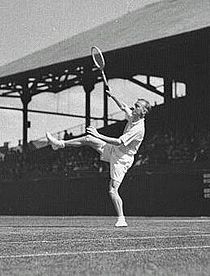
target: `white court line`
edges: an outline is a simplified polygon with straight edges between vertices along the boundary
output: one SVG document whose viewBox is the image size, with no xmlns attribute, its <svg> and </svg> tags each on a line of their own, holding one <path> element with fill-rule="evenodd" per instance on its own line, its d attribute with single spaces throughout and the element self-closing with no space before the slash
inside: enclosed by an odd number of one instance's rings
<svg viewBox="0 0 210 276">
<path fill-rule="evenodd" d="M 136 237 L 120 237 L 114 238 L 116 237 L 110 238 L 102 238 L 76 239 L 67 239 L 49 240 L 42 240 L 16 241 L 0 241 L 0 244 L 6 244 L 4 243 L 11 244 L 15 244 L 22 243 L 20 244 L 37 243 L 46 243 L 73 242 L 79 242 L 98 241 L 103 241 L 122 240 L 140 240 L 155 239 L 182 238 L 187 238 L 191 237 L 192 238 L 197 237 L 195 238 L 202 237 L 206 237 L 210 236 L 210 234 L 206 233 L 203 234 L 196 235 L 175 235 L 171 236 L 167 235 L 163 236 L 154 236 Z"/>
<path fill-rule="evenodd" d="M 181 220 L 183 219 L 141 219 L 143 220 L 138 220 L 138 222 L 144 221 L 149 222 L 210 222 L 210 219 L 185 219 Z M 134 219 L 130 218 L 130 222 L 131 221 Z M 129 216 L 128 219 L 129 221 Z M 135 219 L 134 221 L 136 221 Z"/>
<path fill-rule="evenodd" d="M 128 221 L 134 221 L 139 223 L 142 222 L 210 222 L 210 218 L 208 217 L 202 219 L 198 218 L 200 219 L 154 219 L 150 218 L 146 219 L 138 219 L 140 220 L 131 217 L 127 217 Z M 1 227 L 10 228 L 34 228 L 45 228 L 43 227 L 49 228 L 54 227 L 52 228 L 57 228 L 61 227 L 66 228 L 74 228 L 74 225 L 44 225 L 46 226 L 40 225 L 24 225 L 23 227 L 20 225 L 0 225 Z M 80 228 L 86 228 L 86 226 L 82 226 L 81 224 Z M 74 220 L 77 220 L 75 217 Z M 88 220 L 91 221 L 91 218 Z M 69 222 L 71 223 L 71 219 Z M 90 224 L 90 228 L 92 228 Z M 80 220 L 80 218 L 77 219 Z M 135 225 L 134 228 L 136 228 Z M 102 219 L 101 221 L 103 221 Z M 97 227 L 96 229 L 98 229 Z M 93 227 L 94 229 L 94 226 Z"/>
<path fill-rule="evenodd" d="M 131 226 L 127 227 L 121 228 L 116 229 L 115 227 L 113 230 L 113 227 L 109 228 L 97 228 L 89 227 L 91 228 L 84 227 L 84 229 L 87 230 L 95 230 L 100 232 L 103 231 L 108 231 L 115 232 L 113 231 L 133 232 L 149 232 L 147 231 L 154 232 L 159 232 L 160 229 L 150 231 L 150 229 L 146 230 L 142 229 L 139 229 L 135 227 L 130 227 Z M 15 232 L 6 232 L 7 236 L 9 234 L 19 235 L 27 233 L 32 233 L 33 230 L 36 233 L 42 233 L 42 232 L 46 233 L 46 230 L 36 229 L 30 230 L 32 229 L 28 230 L 27 230 Z M 191 229 L 191 227 L 189 226 L 174 226 L 171 231 L 174 231 L 174 229 L 178 230 L 179 229 Z M 5 233 L 4 231 L 0 231 L 0 236 L 3 235 L 5 235 Z M 62 231 L 62 233 L 69 233 L 69 231 Z M 190 232 L 192 232 L 192 230 L 187 231 Z M 169 228 L 167 227 L 165 226 L 164 228 Z M 56 232 L 60 232 L 60 229 L 59 231 Z M 73 229 L 72 226 L 71 229 Z M 83 227 L 81 228 L 82 230 L 83 228 Z M 171 229 L 167 230 L 169 231 Z M 74 228 L 77 229 L 79 228 Z M 51 229 L 46 229 L 49 230 Z M 5 230 L 7 230 L 6 228 Z"/>
<path fill-rule="evenodd" d="M 146 232 L 148 233 L 149 231 L 152 232 L 159 232 L 159 229 L 150 231 L 151 230 L 138 229 L 135 227 L 126 227 L 122 229 L 118 229 L 111 227 L 113 228 L 88 228 L 88 229 L 92 230 L 101 231 L 111 231 L 113 234 L 113 231 L 116 231 L 131 232 L 132 229 L 132 232 Z M 34 229 L 33 230 L 29 230 L 14 232 L 10 232 L 6 231 L 6 234 L 4 231 L 0 231 L 0 236 L 5 234 L 7 235 L 12 234 L 17 235 L 28 234 L 32 233 L 32 231 L 36 233 L 43 233 L 41 232 L 47 233 L 46 230 Z M 188 230 L 192 228 L 190 226 L 174 226 L 171 231 L 173 232 L 175 228 L 176 230 L 181 229 L 185 229 L 189 232 L 193 232 L 192 230 Z M 62 233 L 69 233 L 69 231 L 62 231 Z M 87 230 L 87 229 L 87 227 L 85 227 L 83 228 Z M 56 231 L 59 232 L 60 234 L 60 231 Z M 206 232 L 201 231 L 204 233 Z M 71 229 L 73 229 L 72 226 Z M 167 230 L 168 231 L 171 229 Z M 75 229 L 77 229 L 76 227 Z M 7 230 L 6 228 L 5 230 Z M 47 230 L 49 230 L 48 228 Z M 200 230 L 199 232 L 201 232 Z"/>
<path fill-rule="evenodd" d="M 121 253 L 140 252 L 158 251 L 171 250 L 185 250 L 202 249 L 206 249 L 210 248 L 210 244 L 209 246 L 199 246 L 183 247 L 179 247 L 157 248 L 153 248 L 145 249 L 147 248 L 141 249 L 131 249 L 113 250 L 93 251 L 87 251 L 69 252 L 65 252 L 51 253 L 45 252 L 47 253 L 30 254 L 14 255 L 10 255 L 0 256 L 0 259 L 22 258 L 39 257 L 61 256 L 76 255 L 81 255 L 96 254 Z"/>
</svg>

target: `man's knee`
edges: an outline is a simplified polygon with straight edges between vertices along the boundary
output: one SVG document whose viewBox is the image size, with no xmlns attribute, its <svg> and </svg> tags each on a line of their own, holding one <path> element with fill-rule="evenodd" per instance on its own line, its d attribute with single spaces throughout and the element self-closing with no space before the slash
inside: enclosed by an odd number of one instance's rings
<svg viewBox="0 0 210 276">
<path fill-rule="evenodd" d="M 84 141 L 85 145 L 86 145 L 91 147 L 101 154 L 102 152 L 102 148 L 105 143 L 106 142 L 104 142 L 101 140 L 97 138 L 92 136 L 92 135 L 87 134 L 84 138 L 85 139 L 85 143 Z"/>
<path fill-rule="evenodd" d="M 90 142 L 92 137 L 92 136 L 88 134 L 89 135 L 86 135 L 84 139 L 85 139 L 86 142 Z"/>
<path fill-rule="evenodd" d="M 109 185 L 109 193 L 111 196 L 114 195 L 118 195 L 118 191 L 120 184 L 120 183 L 112 179 L 111 178 Z"/>
<path fill-rule="evenodd" d="M 92 135 L 88 134 L 85 136 L 84 137 L 84 142 L 85 144 L 90 146 L 94 145 L 94 137 Z"/>
<path fill-rule="evenodd" d="M 98 142 L 99 139 L 94 137 L 95 136 L 93 136 L 89 134 L 87 134 L 84 138 L 85 138 L 85 140 L 87 143 L 96 144 L 97 146 Z"/>
<path fill-rule="evenodd" d="M 118 193 L 119 192 L 115 189 L 111 187 L 109 189 L 109 195 L 112 196 L 116 196 Z"/>
</svg>

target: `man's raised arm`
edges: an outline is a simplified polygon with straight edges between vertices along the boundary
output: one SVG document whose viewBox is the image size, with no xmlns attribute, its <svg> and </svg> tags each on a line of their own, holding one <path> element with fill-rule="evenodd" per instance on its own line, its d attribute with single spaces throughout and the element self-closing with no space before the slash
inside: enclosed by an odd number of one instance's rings
<svg viewBox="0 0 210 276">
<path fill-rule="evenodd" d="M 131 109 L 128 107 L 129 106 L 119 101 L 113 94 L 110 90 L 106 89 L 106 92 L 109 97 L 111 97 L 121 110 L 125 112 L 129 118 L 132 114 L 132 113 Z"/>
</svg>

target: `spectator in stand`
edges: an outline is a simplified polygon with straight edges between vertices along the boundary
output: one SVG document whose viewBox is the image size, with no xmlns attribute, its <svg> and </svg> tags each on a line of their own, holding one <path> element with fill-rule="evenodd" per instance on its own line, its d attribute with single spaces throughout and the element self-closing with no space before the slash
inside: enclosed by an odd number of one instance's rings
<svg viewBox="0 0 210 276">
<path fill-rule="evenodd" d="M 69 139 L 69 135 L 67 131 L 68 130 L 64 130 L 64 133 L 63 140 L 68 140 Z"/>
<path fill-rule="evenodd" d="M 67 130 L 64 130 L 64 133 L 63 140 L 67 141 L 65 140 L 69 140 L 73 138 L 73 134 L 71 131 L 69 134 Z"/>
</svg>

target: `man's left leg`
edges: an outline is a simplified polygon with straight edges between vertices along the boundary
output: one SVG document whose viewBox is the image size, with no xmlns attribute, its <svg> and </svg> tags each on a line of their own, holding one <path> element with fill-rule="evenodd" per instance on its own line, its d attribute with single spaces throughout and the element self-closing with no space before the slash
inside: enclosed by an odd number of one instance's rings
<svg viewBox="0 0 210 276">
<path fill-rule="evenodd" d="M 117 227 L 126 227 L 127 225 L 127 223 L 126 223 L 123 211 L 123 203 L 118 191 L 119 188 L 121 183 L 115 180 L 111 179 L 110 181 L 109 188 L 109 194 L 114 205 L 115 209 L 117 213 L 118 219 L 115 225 Z"/>
<path fill-rule="evenodd" d="M 103 150 L 103 148 L 106 143 L 103 141 L 89 134 L 81 137 L 68 140 L 59 140 L 54 137 L 48 132 L 47 131 L 46 136 L 53 149 L 56 150 L 60 148 L 69 147 L 74 147 L 89 146 L 96 150 L 97 152 L 101 154 Z"/>
</svg>

